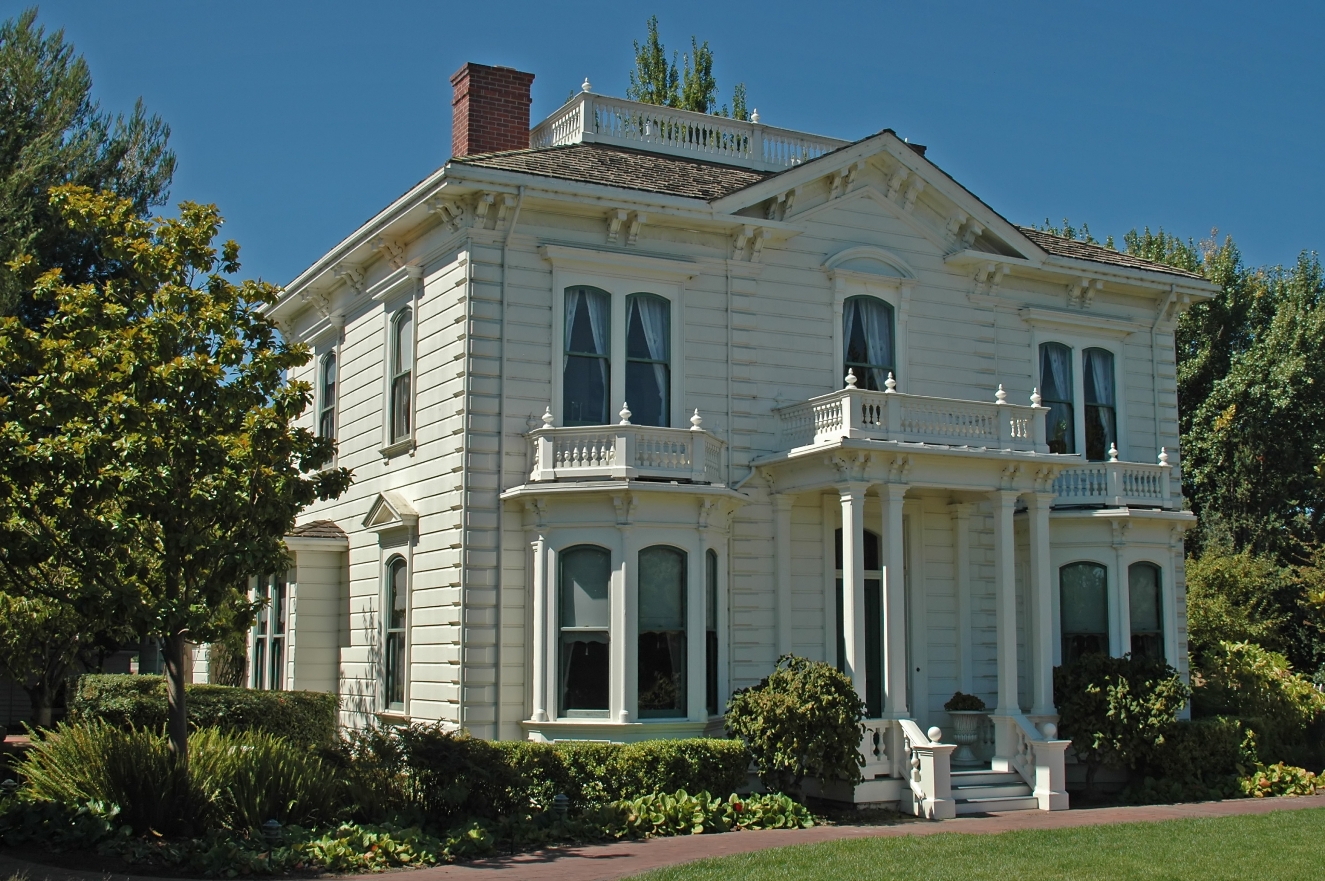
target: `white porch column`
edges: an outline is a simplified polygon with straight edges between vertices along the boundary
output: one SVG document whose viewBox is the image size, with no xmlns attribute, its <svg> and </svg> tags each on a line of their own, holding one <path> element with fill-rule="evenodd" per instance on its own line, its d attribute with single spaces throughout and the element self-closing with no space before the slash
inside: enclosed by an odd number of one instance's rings
<svg viewBox="0 0 1325 881">
<path fill-rule="evenodd" d="M 1031 616 L 1031 679 L 1033 703 L 1032 715 L 1051 715 L 1055 713 L 1053 697 L 1053 599 L 1054 581 L 1052 575 L 1049 513 L 1056 494 L 1045 492 L 1034 492 L 1027 494 L 1029 535 Z"/>
<path fill-rule="evenodd" d="M 621 568 L 614 574 L 611 606 L 609 652 L 612 668 L 609 678 L 611 714 L 621 723 L 638 722 L 638 566 L 639 544 L 635 530 L 622 526 L 618 528 Z"/>
<path fill-rule="evenodd" d="M 707 720 L 706 701 L 706 653 L 705 642 L 706 620 L 705 594 L 706 590 L 705 547 L 702 530 L 697 529 L 687 549 L 686 616 L 687 637 L 686 642 L 686 665 L 687 717 L 691 722 L 702 722 Z"/>
<path fill-rule="evenodd" d="M 881 550 L 883 573 L 883 595 L 881 604 L 884 612 L 883 635 L 884 669 L 884 715 L 890 718 L 905 718 L 908 714 L 907 702 L 906 605 L 906 590 L 904 572 L 903 502 L 907 487 L 903 484 L 888 483 L 879 486 L 882 513 Z"/>
<path fill-rule="evenodd" d="M 843 546 L 843 625 L 846 661 L 846 674 L 850 676 L 859 697 L 864 700 L 866 693 L 864 573 L 863 509 L 867 483 L 850 483 L 839 488 L 841 507 Z"/>
<path fill-rule="evenodd" d="M 1014 511 L 1018 492 L 1001 490 L 989 494 L 993 503 L 996 601 L 998 693 L 996 715 L 1012 715 L 1020 713 L 1018 694 L 1017 637 L 1017 619 L 1015 569 Z"/>
<path fill-rule="evenodd" d="M 970 578 L 970 504 L 954 502 L 949 507 L 953 530 L 954 570 L 958 633 L 958 689 L 964 693 L 973 693 L 972 640 Z"/>
<path fill-rule="evenodd" d="M 792 623 L 793 617 L 791 575 L 791 520 L 793 496 L 774 492 L 772 499 L 774 526 L 774 579 L 776 594 L 776 643 L 778 657 L 792 652 Z"/>
<path fill-rule="evenodd" d="M 533 593 L 532 698 L 532 720 L 536 722 L 548 722 L 549 634 L 551 624 L 549 613 L 547 542 L 541 531 L 532 543 Z"/>
</svg>

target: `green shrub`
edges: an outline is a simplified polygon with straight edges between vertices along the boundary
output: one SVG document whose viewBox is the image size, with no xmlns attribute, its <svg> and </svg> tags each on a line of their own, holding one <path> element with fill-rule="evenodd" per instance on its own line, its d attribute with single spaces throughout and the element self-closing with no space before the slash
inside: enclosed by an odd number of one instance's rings
<svg viewBox="0 0 1325 881">
<path fill-rule="evenodd" d="M 234 830 L 257 829 L 268 820 L 305 825 L 315 822 L 332 820 L 339 811 L 343 796 L 341 784 L 322 759 L 306 748 L 262 732 L 225 733 L 214 729 L 205 729 L 190 736 L 190 774 L 195 788 L 207 801 L 209 822 Z"/>
<path fill-rule="evenodd" d="M 336 739 L 339 698 L 333 694 L 303 691 L 269 691 L 214 685 L 186 685 L 186 701 L 190 723 L 196 728 L 216 728 L 223 731 L 260 731 L 303 744 L 330 744 Z M 69 703 L 69 722 L 76 724 L 98 719 L 120 728 L 163 729 L 167 714 L 164 676 L 91 674 L 80 677 L 73 697 Z"/>
<path fill-rule="evenodd" d="M 1302 768 L 1278 763 L 1270 766 L 1260 765 L 1256 770 L 1241 781 L 1242 793 L 1256 798 L 1290 796 L 1307 796 L 1316 794 L 1321 785 L 1317 775 Z"/>
<path fill-rule="evenodd" d="M 774 792 L 800 793 L 804 777 L 814 776 L 824 780 L 844 780 L 853 785 L 860 782 L 863 759 L 859 751 L 865 707 L 848 677 L 828 664 L 790 655 L 779 658 L 776 670 L 756 686 L 736 692 L 727 706 L 727 732 L 746 741 L 765 787 Z"/>
<path fill-rule="evenodd" d="M 439 724 L 426 725 L 417 723 L 397 729 L 395 733 L 406 772 L 407 795 L 411 803 L 418 807 L 429 826 L 440 831 L 466 819 L 492 819 L 526 806 L 527 802 L 520 777 L 506 760 L 506 753 L 491 742 L 448 729 Z"/>
<path fill-rule="evenodd" d="M 1190 692 L 1175 670 L 1160 660 L 1127 656 L 1117 658 L 1099 654 L 1089 654 L 1070 665 L 1054 668 L 1055 701 L 1060 713 L 1059 731 L 1064 736 L 1071 739 L 1078 758 L 1087 765 L 1087 786 L 1092 788 L 1097 768 L 1106 763 L 1118 765 L 1137 773 L 1156 760 L 1156 754 L 1176 724 L 1177 716 L 1188 700 Z"/>
<path fill-rule="evenodd" d="M 1254 733 L 1240 720 L 1228 717 L 1214 717 L 1179 722 L 1170 728 L 1153 752 L 1147 771 L 1153 777 L 1183 784 L 1197 784 L 1216 785 L 1247 774 L 1259 763 Z"/>
<path fill-rule="evenodd" d="M 808 810 L 785 795 L 773 794 L 742 797 L 734 794 L 724 799 L 702 792 L 692 797 L 682 790 L 673 794 L 653 793 L 618 803 L 617 807 L 623 814 L 623 829 L 631 837 L 726 832 L 736 829 L 805 828 L 814 826 L 814 819 Z"/>
</svg>

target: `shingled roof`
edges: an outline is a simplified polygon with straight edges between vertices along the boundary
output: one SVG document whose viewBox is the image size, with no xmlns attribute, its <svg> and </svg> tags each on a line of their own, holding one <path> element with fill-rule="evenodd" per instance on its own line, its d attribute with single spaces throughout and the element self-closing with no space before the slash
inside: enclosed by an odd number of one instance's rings
<svg viewBox="0 0 1325 881">
<path fill-rule="evenodd" d="M 1098 245 L 1067 238 L 1024 226 L 1018 226 L 1019 231 L 1041 248 L 1052 255 L 1168 274 L 1184 277 L 1204 280 L 1204 276 L 1164 264 L 1123 253 Z"/>
<path fill-rule="evenodd" d="M 337 539 L 346 539 L 347 535 L 333 520 L 321 519 L 298 525 L 288 534 L 293 537 Z"/>
<path fill-rule="evenodd" d="M 705 200 L 716 199 L 766 179 L 772 174 L 726 165 L 596 144 L 573 144 L 543 148 L 471 155 L 452 159 L 453 163 Z"/>
</svg>

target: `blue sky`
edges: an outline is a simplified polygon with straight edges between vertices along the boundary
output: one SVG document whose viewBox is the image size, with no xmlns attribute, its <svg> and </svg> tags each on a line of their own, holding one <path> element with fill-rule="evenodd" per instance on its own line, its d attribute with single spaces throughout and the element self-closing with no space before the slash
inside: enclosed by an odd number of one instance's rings
<svg viewBox="0 0 1325 881">
<path fill-rule="evenodd" d="M 450 155 L 450 75 L 466 61 L 509 65 L 535 73 L 533 119 L 554 110 L 587 75 L 601 94 L 624 95 L 634 39 L 642 39 L 648 15 L 657 13 L 668 50 L 688 48 L 691 34 L 710 41 L 723 100 L 741 79 L 765 123 L 853 139 L 887 127 L 929 147 L 929 157 L 1014 222 L 1087 221 L 1098 238 L 1147 224 L 1201 239 L 1215 227 L 1234 236 L 1252 263 L 1290 262 L 1303 249 L 1325 248 L 1325 163 L 1321 162 L 1325 91 L 1325 3 L 1188 3 L 776 3 L 562 4 L 531 2 L 178 2 L 49 0 L 40 4 L 43 23 L 61 28 L 91 64 L 95 94 L 108 109 L 128 109 L 137 96 L 170 123 L 180 162 L 171 199 L 216 202 L 228 220 L 225 233 L 242 244 L 246 273 L 284 283 Z M 27 4 L 0 0 L 0 13 L 9 18 Z"/>
</svg>

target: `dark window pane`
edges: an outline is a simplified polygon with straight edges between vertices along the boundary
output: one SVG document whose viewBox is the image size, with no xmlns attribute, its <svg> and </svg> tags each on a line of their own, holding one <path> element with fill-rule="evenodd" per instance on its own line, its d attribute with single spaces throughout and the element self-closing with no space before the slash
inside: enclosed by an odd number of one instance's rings
<svg viewBox="0 0 1325 881">
<path fill-rule="evenodd" d="M 628 298 L 627 354 L 625 399 L 632 412 L 631 421 L 636 424 L 662 426 L 669 426 L 670 406 L 670 303 L 661 297 L 635 293 Z"/>
<path fill-rule="evenodd" d="M 1048 407 L 1049 412 L 1045 414 L 1047 441 L 1050 453 L 1067 454 L 1075 452 L 1075 430 L 1073 409 L 1070 404 L 1045 401 L 1044 405 Z"/>
<path fill-rule="evenodd" d="M 393 331 L 392 373 L 394 375 L 412 370 L 412 314 L 409 310 L 405 310 L 394 320 Z"/>
<path fill-rule="evenodd" d="M 631 411 L 631 422 L 638 425 L 669 426 L 668 402 L 670 377 L 668 365 L 632 361 L 628 361 L 626 367 L 626 383 L 625 400 Z"/>
<path fill-rule="evenodd" d="M 1097 564 L 1084 562 L 1065 565 L 1060 570 L 1060 601 L 1063 663 L 1071 663 L 1083 654 L 1095 652 L 1108 653 L 1109 647 L 1107 577 L 1105 568 Z"/>
<path fill-rule="evenodd" d="M 1096 348 L 1088 348 L 1083 351 L 1083 385 L 1086 404 L 1096 404 L 1111 407 L 1115 405 L 1114 374 L 1114 355 L 1107 350 Z"/>
<path fill-rule="evenodd" d="M 706 632 L 706 703 L 707 711 L 711 716 L 719 714 L 718 677 L 718 635 L 716 631 L 711 630 Z"/>
<path fill-rule="evenodd" d="M 562 690 L 560 708 L 562 716 L 590 713 L 597 715 L 605 714 L 608 709 L 609 661 L 607 633 L 562 633 L 561 668 Z"/>
<path fill-rule="evenodd" d="M 600 425 L 609 423 L 608 405 L 609 361 L 605 358 L 570 355 L 566 357 L 563 382 L 563 406 L 564 422 L 568 425 Z"/>
<path fill-rule="evenodd" d="M 609 586 L 611 570 L 610 554 L 605 549 L 589 546 L 571 548 L 561 554 L 561 586 L 560 627 L 565 628 L 596 628 L 607 629 L 609 625 Z"/>
<path fill-rule="evenodd" d="M 879 535 L 869 530 L 864 530 L 864 567 L 866 571 L 881 571 L 881 540 Z M 841 571 L 844 567 L 843 560 L 843 552 L 842 529 L 835 530 L 835 550 L 836 568 Z"/>
<path fill-rule="evenodd" d="M 264 688 L 265 661 L 265 649 L 266 641 L 265 637 L 259 636 L 254 639 L 253 677 L 252 687 L 256 689 L 260 689 Z"/>
<path fill-rule="evenodd" d="M 560 666 L 561 689 L 560 716 L 604 715 L 608 708 L 609 660 L 608 650 L 609 594 L 611 559 L 609 552 L 597 546 L 578 546 L 560 553 L 559 602 L 561 637 Z"/>
<path fill-rule="evenodd" d="M 399 440 L 408 436 L 410 432 L 410 397 L 411 375 L 407 373 L 395 378 L 392 385 L 391 419 L 392 431 L 392 442 Z"/>
<path fill-rule="evenodd" d="M 1105 461 L 1108 457 L 1109 451 L 1116 443 L 1115 411 L 1113 407 L 1088 404 L 1085 409 L 1086 456 L 1089 461 Z"/>
<path fill-rule="evenodd" d="M 717 591 L 718 561 L 716 552 L 709 549 L 706 553 L 705 641 L 706 653 L 706 708 L 710 715 L 718 715 L 718 672 Z"/>
<path fill-rule="evenodd" d="M 883 650 L 882 635 L 882 582 L 878 579 L 866 579 L 864 584 L 865 594 L 865 637 L 866 665 L 865 663 L 867 718 L 879 718 L 882 714 L 883 695 L 882 691 L 883 673 L 882 654 Z"/>
<path fill-rule="evenodd" d="M 271 666 L 268 681 L 268 688 L 275 690 L 282 690 L 284 683 L 284 639 L 274 637 L 270 640 L 271 648 Z"/>
<path fill-rule="evenodd" d="M 389 622 L 388 627 L 393 630 L 406 628 L 407 597 L 408 593 L 406 575 L 407 568 L 404 560 L 398 559 L 391 564 L 389 582 L 390 589 L 389 600 Z"/>
<path fill-rule="evenodd" d="M 674 547 L 656 546 L 642 550 L 639 555 L 638 583 L 639 587 L 638 618 L 639 624 L 638 699 L 640 718 L 682 716 L 686 714 L 686 575 L 687 555 Z"/>
<path fill-rule="evenodd" d="M 567 291 L 568 307 L 573 310 L 567 337 L 566 353 L 572 352 L 605 356 L 609 354 L 608 342 L 609 338 L 610 298 L 603 292 L 585 288 L 576 288 Z"/>
<path fill-rule="evenodd" d="M 1162 618 L 1162 598 L 1159 568 L 1149 563 L 1137 563 L 1129 567 L 1129 605 L 1131 629 L 1131 651 L 1136 656 L 1165 659 Z"/>
<path fill-rule="evenodd" d="M 318 433 L 320 437 L 329 438 L 334 437 L 335 433 L 335 415 L 334 410 L 324 410 L 321 414 Z"/>
<path fill-rule="evenodd" d="M 391 709 L 403 709 L 405 688 L 405 635 L 403 631 L 395 631 L 387 633 L 386 646 L 386 679 L 385 686 L 387 706 Z"/>
<path fill-rule="evenodd" d="M 843 320 L 844 360 L 844 377 L 849 370 L 857 379 L 857 388 L 884 390 L 888 373 L 896 371 L 894 354 L 893 309 L 888 303 L 873 297 L 854 297 L 845 301 Z"/>
</svg>

